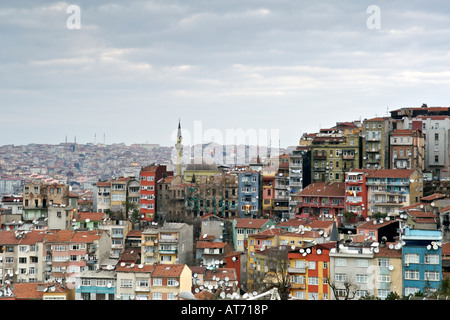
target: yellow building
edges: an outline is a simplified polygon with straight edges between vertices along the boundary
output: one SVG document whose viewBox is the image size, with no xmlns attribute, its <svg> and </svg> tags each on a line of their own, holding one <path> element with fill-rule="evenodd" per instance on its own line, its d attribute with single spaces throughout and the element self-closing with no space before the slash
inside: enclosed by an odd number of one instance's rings
<svg viewBox="0 0 450 320">
<path fill-rule="evenodd" d="M 398 243 L 386 243 L 386 244 L 375 249 L 375 274 L 374 281 L 376 290 L 374 290 L 374 295 L 381 299 L 385 299 L 390 292 L 394 292 L 401 296 L 402 296 L 402 290 L 403 286 L 402 277 L 402 254 L 401 245 Z"/>
</svg>

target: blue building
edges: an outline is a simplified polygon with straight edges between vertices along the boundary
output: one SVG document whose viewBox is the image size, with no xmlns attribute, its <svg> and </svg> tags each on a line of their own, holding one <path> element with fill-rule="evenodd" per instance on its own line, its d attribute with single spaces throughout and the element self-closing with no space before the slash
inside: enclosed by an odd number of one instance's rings
<svg viewBox="0 0 450 320">
<path fill-rule="evenodd" d="M 403 295 L 406 296 L 413 294 L 419 291 L 424 292 L 427 290 L 435 290 L 440 286 L 442 279 L 441 243 L 442 237 L 441 231 L 412 229 L 405 227 L 402 239 L 404 242 L 402 253 L 403 263 L 402 277 L 403 275 Z"/>
<path fill-rule="evenodd" d="M 238 173 L 239 178 L 238 185 L 238 210 L 240 218 L 247 217 L 255 218 L 260 209 L 260 174 L 256 171 L 250 170 Z"/>
<path fill-rule="evenodd" d="M 76 279 L 75 298 L 77 300 L 115 300 L 116 292 L 116 271 L 111 271 L 102 270 L 100 271 L 85 271 L 80 274 Z"/>
</svg>

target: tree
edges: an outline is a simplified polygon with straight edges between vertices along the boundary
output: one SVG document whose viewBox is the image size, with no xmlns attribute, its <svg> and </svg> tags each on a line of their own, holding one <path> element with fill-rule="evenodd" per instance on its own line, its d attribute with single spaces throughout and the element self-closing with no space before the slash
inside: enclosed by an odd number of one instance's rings
<svg viewBox="0 0 450 320">
<path fill-rule="evenodd" d="M 337 282 L 334 280 L 329 279 L 328 285 L 332 290 L 336 300 L 351 300 L 355 298 L 358 288 L 358 287 L 353 280 L 353 278 L 348 278 L 348 276 L 346 280 L 341 282 Z"/>
<path fill-rule="evenodd" d="M 256 291 L 263 292 L 277 287 L 281 300 L 287 300 L 290 293 L 290 276 L 288 272 L 289 265 L 288 254 L 288 250 L 287 246 L 279 246 L 277 247 L 273 247 L 268 249 L 257 257 L 256 257 L 260 262 L 260 270 L 253 273 L 253 277 L 254 283 L 253 287 Z"/>
</svg>

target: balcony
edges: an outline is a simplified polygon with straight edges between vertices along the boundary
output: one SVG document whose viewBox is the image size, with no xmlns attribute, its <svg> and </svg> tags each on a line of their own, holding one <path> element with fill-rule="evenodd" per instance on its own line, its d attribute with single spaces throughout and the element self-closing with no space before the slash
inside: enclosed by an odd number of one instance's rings
<svg viewBox="0 0 450 320">
<path fill-rule="evenodd" d="M 355 159 L 355 155 L 353 154 L 346 154 L 348 155 L 343 155 L 343 160 L 353 160 Z"/>
<path fill-rule="evenodd" d="M 304 267 L 298 268 L 292 267 L 288 267 L 287 271 L 288 273 L 297 274 L 302 274 L 306 273 L 306 268 Z"/>
<path fill-rule="evenodd" d="M 317 159 L 318 160 L 323 159 L 321 160 L 326 159 L 327 159 L 327 155 L 326 152 L 318 152 L 313 154 L 313 159 Z"/>
</svg>

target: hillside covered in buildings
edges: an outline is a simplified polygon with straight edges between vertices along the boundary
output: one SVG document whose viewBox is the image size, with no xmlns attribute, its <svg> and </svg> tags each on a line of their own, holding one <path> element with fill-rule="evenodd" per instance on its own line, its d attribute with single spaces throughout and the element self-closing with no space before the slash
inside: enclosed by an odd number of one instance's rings
<svg viewBox="0 0 450 320">
<path fill-rule="evenodd" d="M 231 163 L 208 163 L 204 161 L 182 161 L 187 152 L 180 129 L 176 146 L 81 144 L 0 146 L 0 273 L 0 299 L 85 300 L 167 300 L 188 299 L 211 300 L 242 299 L 325 300 L 392 299 L 444 299 L 449 296 L 450 244 L 449 152 L 450 108 L 422 106 L 415 108 L 402 108 L 391 111 L 390 116 L 336 123 L 333 127 L 301 135 L 298 145 L 276 152 L 258 147 L 256 154 L 245 151 L 242 157 L 234 151 Z"/>
</svg>

